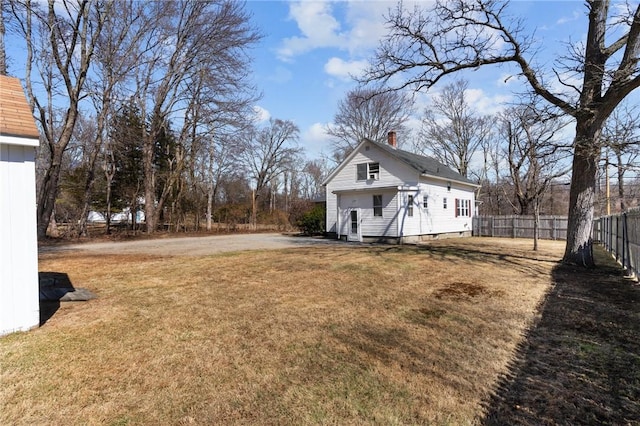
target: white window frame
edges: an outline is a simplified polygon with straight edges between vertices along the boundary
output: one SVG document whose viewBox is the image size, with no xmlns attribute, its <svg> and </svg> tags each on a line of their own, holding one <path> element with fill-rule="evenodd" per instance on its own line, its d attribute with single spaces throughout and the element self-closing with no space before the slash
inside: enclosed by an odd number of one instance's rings
<svg viewBox="0 0 640 426">
<path fill-rule="evenodd" d="M 379 162 L 371 162 L 367 163 L 362 163 L 356 164 L 356 181 L 375 180 L 379 180 L 380 172 L 380 166 Z M 364 174 L 364 178 L 361 178 L 362 174 L 361 175 L 363 165 L 366 169 L 366 173 Z"/>
<path fill-rule="evenodd" d="M 373 197 L 373 216 L 376 217 L 383 217 L 383 195 L 381 194 L 374 194 Z M 376 204 L 376 197 L 379 197 L 379 204 Z M 379 214 L 375 213 L 379 212 Z"/>
<path fill-rule="evenodd" d="M 471 200 L 469 199 L 456 199 L 456 217 L 471 217 Z"/>
</svg>

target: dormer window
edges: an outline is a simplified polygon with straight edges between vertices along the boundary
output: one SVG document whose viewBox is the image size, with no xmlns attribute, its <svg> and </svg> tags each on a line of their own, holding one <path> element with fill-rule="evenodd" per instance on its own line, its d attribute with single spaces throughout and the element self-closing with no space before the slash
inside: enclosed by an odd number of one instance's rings
<svg viewBox="0 0 640 426">
<path fill-rule="evenodd" d="M 375 162 L 376 163 L 365 163 L 357 164 L 357 181 L 368 180 L 379 180 L 379 163 Z"/>
</svg>

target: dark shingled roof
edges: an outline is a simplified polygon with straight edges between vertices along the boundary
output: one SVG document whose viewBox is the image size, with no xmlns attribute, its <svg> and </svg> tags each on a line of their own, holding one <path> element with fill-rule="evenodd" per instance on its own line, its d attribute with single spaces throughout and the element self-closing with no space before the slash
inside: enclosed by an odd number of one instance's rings
<svg viewBox="0 0 640 426">
<path fill-rule="evenodd" d="M 421 173 L 455 181 L 476 185 L 476 183 L 470 180 L 436 160 L 430 157 L 418 155 L 410 152 L 394 148 L 390 145 L 373 141 L 367 139 L 367 141 L 373 144 L 386 152 L 402 161 L 414 169 Z"/>
</svg>

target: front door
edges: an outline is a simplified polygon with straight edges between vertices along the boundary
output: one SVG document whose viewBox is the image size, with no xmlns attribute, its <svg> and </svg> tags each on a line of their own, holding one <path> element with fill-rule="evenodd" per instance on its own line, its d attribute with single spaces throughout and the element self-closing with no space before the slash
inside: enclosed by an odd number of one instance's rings
<svg viewBox="0 0 640 426">
<path fill-rule="evenodd" d="M 348 241 L 361 241 L 361 233 L 359 221 L 359 209 L 351 209 L 349 219 L 349 226 Z"/>
</svg>

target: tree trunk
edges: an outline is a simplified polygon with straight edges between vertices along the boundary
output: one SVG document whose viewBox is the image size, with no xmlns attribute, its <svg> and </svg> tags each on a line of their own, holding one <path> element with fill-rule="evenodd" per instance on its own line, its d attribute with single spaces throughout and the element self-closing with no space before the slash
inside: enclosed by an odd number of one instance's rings
<svg viewBox="0 0 640 426">
<path fill-rule="evenodd" d="M 212 229 L 212 216 L 213 208 L 212 210 L 213 200 L 213 191 L 208 189 L 207 194 L 207 210 L 206 217 L 207 223 L 206 227 L 207 231 L 211 231 Z"/>
<path fill-rule="evenodd" d="M 255 230 L 257 229 L 257 210 L 256 199 L 257 197 L 256 190 L 252 190 L 252 210 L 251 221 L 252 229 Z"/>
<path fill-rule="evenodd" d="M 49 225 L 49 232 L 52 237 L 57 238 L 60 236 L 55 216 L 55 209 L 54 209 L 51 214 Z"/>
<path fill-rule="evenodd" d="M 576 140 L 573 160 L 572 177 L 570 193 L 570 206 L 574 207 L 568 212 L 567 243 L 563 261 L 567 263 L 582 265 L 588 267 L 595 266 L 592 247 L 592 230 L 594 214 L 594 204 L 597 172 L 600 155 L 600 148 L 598 144 L 601 126 L 592 123 L 584 124 L 579 122 L 576 128 Z"/>
<path fill-rule="evenodd" d="M 534 222 L 533 237 L 534 241 L 533 248 L 534 251 L 538 251 L 539 233 L 539 225 L 540 219 L 539 210 L 539 201 L 537 197 L 534 201 L 534 207 L 533 205 L 534 213 Z"/>
<path fill-rule="evenodd" d="M 107 208 L 105 220 L 106 224 L 106 233 L 108 236 L 111 232 L 111 185 L 110 181 L 107 181 L 106 194 L 106 210 Z"/>
<path fill-rule="evenodd" d="M 76 233 L 75 231 L 77 237 L 83 236 L 87 236 L 87 226 L 88 216 L 90 212 L 91 208 L 91 204 L 93 184 L 95 179 L 94 176 L 94 171 L 90 169 L 86 178 L 85 183 L 83 195 L 83 199 L 82 210 L 76 226 Z M 93 165 L 90 166 L 92 169 Z"/>
<path fill-rule="evenodd" d="M 155 183 L 154 158 L 154 141 L 152 135 L 147 134 L 144 142 L 143 149 L 144 192 L 145 204 L 145 212 L 146 232 L 150 234 L 154 233 L 156 229 L 156 217 L 155 194 Z"/>
<path fill-rule="evenodd" d="M 58 193 L 58 184 L 61 171 L 62 153 L 68 142 L 70 137 L 66 139 L 67 143 L 61 142 L 51 148 L 55 151 L 52 154 L 51 165 L 46 171 L 38 196 L 37 211 L 37 235 L 38 239 L 46 238 L 47 233 L 47 229 L 55 207 L 55 203 Z"/>
<path fill-rule="evenodd" d="M 87 222 L 89 213 L 91 209 L 91 203 L 93 192 L 93 188 L 95 180 L 95 166 L 101 145 L 102 145 L 101 138 L 99 138 L 93 151 L 90 156 L 87 173 L 85 181 L 83 196 L 83 206 L 76 230 L 77 236 L 87 236 Z"/>
</svg>

